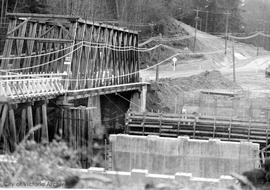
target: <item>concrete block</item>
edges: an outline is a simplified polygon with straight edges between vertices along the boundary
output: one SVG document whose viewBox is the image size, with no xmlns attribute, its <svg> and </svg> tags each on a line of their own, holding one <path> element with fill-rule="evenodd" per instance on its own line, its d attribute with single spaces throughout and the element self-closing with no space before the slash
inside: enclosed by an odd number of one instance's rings
<svg viewBox="0 0 270 190">
<path fill-rule="evenodd" d="M 148 139 L 148 143 L 149 151 L 147 163 L 148 168 L 144 168 L 147 169 L 148 169 L 150 173 L 158 173 L 163 174 L 165 165 L 165 155 L 163 154 L 164 152 L 165 147 L 164 146 L 164 141 L 160 140 L 162 139 L 156 136 L 148 136 L 147 139 Z"/>
<path fill-rule="evenodd" d="M 226 176 L 222 175 L 220 178 L 219 183 L 219 188 L 221 189 L 226 188 L 234 184 L 235 183 L 235 179 L 230 176 Z"/>
<path fill-rule="evenodd" d="M 134 169 L 132 169 L 131 174 L 131 179 L 132 183 L 139 185 L 140 184 L 145 184 L 146 180 L 146 175 L 148 174 L 148 170 Z"/>
<path fill-rule="evenodd" d="M 190 173 L 181 173 L 179 172 L 175 174 L 175 181 L 180 185 L 184 187 L 187 187 L 188 186 L 190 181 L 192 177 L 192 174 Z"/>
</svg>

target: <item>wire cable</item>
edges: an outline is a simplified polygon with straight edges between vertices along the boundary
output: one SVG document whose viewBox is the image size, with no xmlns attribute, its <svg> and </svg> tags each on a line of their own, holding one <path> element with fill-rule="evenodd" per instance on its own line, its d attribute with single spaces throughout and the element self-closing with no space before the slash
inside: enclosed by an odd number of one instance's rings
<svg viewBox="0 0 270 190">
<path fill-rule="evenodd" d="M 80 79 L 82 78 L 76 79 L 61 79 L 64 81 L 68 81 L 66 80 L 73 81 L 88 81 L 105 80 L 114 79 L 119 78 L 136 74 L 140 72 L 146 71 L 156 67 L 157 66 L 162 64 L 168 61 L 177 56 L 182 54 L 191 55 L 209 55 L 219 53 L 224 53 L 224 50 L 216 50 L 218 51 L 206 52 L 199 52 L 195 53 L 183 52 L 179 52 L 154 65 L 151 66 L 144 69 L 142 69 L 138 71 L 122 75 L 112 77 L 100 78 L 96 78 Z"/>
<path fill-rule="evenodd" d="M 43 64 L 36 65 L 28 67 L 13 69 L 4 70 L 0 70 L 1 72 L 8 71 L 8 72 L 13 71 L 20 71 L 30 69 L 36 68 L 47 65 L 54 62 L 58 61 L 68 56 L 69 55 L 70 55 L 76 51 L 83 47 L 83 45 L 82 45 L 78 47 L 74 50 L 66 54 L 65 55 L 58 58 L 50 61 L 48 62 L 43 63 Z"/>
<path fill-rule="evenodd" d="M 0 57 L 0 60 L 12 60 L 23 59 L 27 59 L 39 57 L 49 55 L 60 52 L 60 51 L 64 51 L 74 47 L 75 46 L 76 46 L 82 43 L 83 42 L 80 42 L 76 44 L 65 48 L 50 52 L 44 53 L 45 54 L 40 54 L 28 56 L 11 57 Z"/>
</svg>

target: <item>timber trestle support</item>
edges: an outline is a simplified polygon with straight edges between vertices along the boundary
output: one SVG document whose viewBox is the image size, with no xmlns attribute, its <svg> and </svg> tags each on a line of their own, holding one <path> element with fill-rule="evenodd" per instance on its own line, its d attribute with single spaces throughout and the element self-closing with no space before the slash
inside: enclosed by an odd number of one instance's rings
<svg viewBox="0 0 270 190">
<path fill-rule="evenodd" d="M 32 103 L 10 104 L 6 103 L 0 104 L 1 121 L 0 124 L 0 146 L 0 150 L 4 152 L 10 152 L 14 151 L 17 145 L 23 140 L 28 137 L 28 140 L 34 140 L 37 142 L 48 142 L 49 140 L 48 132 L 47 113 L 47 101 L 40 101 Z M 33 130 L 35 126 L 39 126 L 40 124 L 40 128 Z"/>
</svg>

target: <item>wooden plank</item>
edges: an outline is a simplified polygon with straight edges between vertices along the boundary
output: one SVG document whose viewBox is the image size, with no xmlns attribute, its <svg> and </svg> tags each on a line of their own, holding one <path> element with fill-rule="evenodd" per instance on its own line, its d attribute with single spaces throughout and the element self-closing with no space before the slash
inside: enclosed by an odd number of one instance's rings
<svg viewBox="0 0 270 190">
<path fill-rule="evenodd" d="M 41 109 L 38 105 L 38 107 L 36 107 L 35 114 L 35 124 L 36 126 L 42 124 L 41 119 Z M 37 142 L 41 142 L 41 130 L 37 130 L 35 133 L 35 138 Z"/>
<path fill-rule="evenodd" d="M 82 153 L 81 155 L 82 151 L 81 153 L 82 149 L 82 135 L 81 131 L 83 126 L 82 127 L 81 112 L 81 108 L 79 108 L 76 110 L 77 114 L 77 124 L 78 122 L 77 129 L 77 149 L 80 150 L 80 160 L 81 162 Z"/>
<path fill-rule="evenodd" d="M 4 127 L 5 125 L 6 119 L 8 112 L 8 106 L 9 105 L 5 104 L 2 109 L 3 109 L 1 114 L 0 127 L 0 138 L 2 136 Z"/>
<path fill-rule="evenodd" d="M 17 137 L 16 125 L 15 118 L 14 109 L 11 108 L 9 111 L 9 119 L 10 127 L 9 125 L 10 129 L 11 139 L 10 138 L 11 146 L 11 148 L 13 152 L 16 148 L 17 142 L 18 144 Z"/>
<path fill-rule="evenodd" d="M 93 155 L 93 133 L 94 129 L 93 118 L 93 113 L 92 115 L 93 110 L 91 109 L 87 109 L 87 119 L 86 117 L 87 125 L 88 136 L 87 139 L 87 155 L 89 155 L 88 158 L 91 158 L 87 161 L 91 164 L 91 159 Z"/>
<path fill-rule="evenodd" d="M 69 133 L 68 131 L 69 137 L 68 135 L 69 140 L 68 143 L 69 141 L 69 146 L 74 147 L 74 140 L 73 125 L 72 114 L 72 110 L 69 109 L 68 111 L 67 109 L 68 121 L 69 126 L 68 124 L 68 129 Z"/>
<path fill-rule="evenodd" d="M 71 138 L 72 146 L 76 151 L 76 113 L 74 109 L 72 109 L 70 110 L 71 114 L 71 126 L 70 124 L 71 131 L 71 135 L 72 133 Z"/>
<path fill-rule="evenodd" d="M 28 127 L 29 131 L 32 130 L 33 126 L 33 119 L 32 106 L 30 105 L 28 106 L 27 107 L 27 119 Z M 32 133 L 29 137 L 32 141 L 33 139 L 33 135 Z"/>
<path fill-rule="evenodd" d="M 83 168 L 86 168 L 85 157 L 86 156 L 84 156 L 87 151 L 86 146 L 87 146 L 86 141 L 87 137 L 86 124 L 85 115 L 86 117 L 86 111 L 85 107 L 84 107 L 80 109 L 81 127 L 80 126 L 81 132 L 81 147 L 82 153 L 81 160 Z"/>
<path fill-rule="evenodd" d="M 47 111 L 47 105 L 45 102 L 42 106 L 42 123 L 43 121 L 42 130 L 42 135 L 41 133 L 42 142 L 49 142 L 48 126 Z"/>
<path fill-rule="evenodd" d="M 20 132 L 21 131 L 19 135 L 19 141 L 23 140 L 25 136 L 26 132 L 26 123 L 27 119 L 26 121 L 27 117 L 27 110 L 24 108 L 23 107 L 21 114 L 21 128 Z"/>
</svg>

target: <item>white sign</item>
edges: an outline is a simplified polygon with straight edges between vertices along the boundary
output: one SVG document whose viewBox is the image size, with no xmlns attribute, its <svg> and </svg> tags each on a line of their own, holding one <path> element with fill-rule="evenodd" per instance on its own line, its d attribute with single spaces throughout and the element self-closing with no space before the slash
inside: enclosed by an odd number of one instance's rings
<svg viewBox="0 0 270 190">
<path fill-rule="evenodd" d="M 174 72 L 176 70 L 176 66 L 177 58 L 175 56 L 172 60 L 173 62 Z"/>
</svg>

